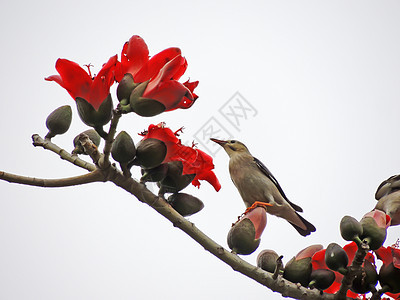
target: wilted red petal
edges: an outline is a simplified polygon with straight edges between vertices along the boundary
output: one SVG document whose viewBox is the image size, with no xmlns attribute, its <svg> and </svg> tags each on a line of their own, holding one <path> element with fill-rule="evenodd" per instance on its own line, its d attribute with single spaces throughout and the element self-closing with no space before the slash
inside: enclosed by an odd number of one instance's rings
<svg viewBox="0 0 400 300">
<path fill-rule="evenodd" d="M 259 239 L 266 226 L 267 222 L 267 218 L 265 209 L 262 207 L 256 207 L 256 208 L 247 213 L 243 218 L 243 219 L 247 218 L 251 220 L 254 226 L 256 231 L 255 234 L 255 239 Z"/>
<path fill-rule="evenodd" d="M 177 56 L 181 54 L 181 49 L 174 47 L 166 49 L 157 54 L 150 58 L 147 63 L 143 65 L 143 66 L 134 76 L 135 82 L 143 82 L 148 80 L 156 76 L 164 65 L 173 59 Z"/>
<path fill-rule="evenodd" d="M 364 215 L 363 218 L 370 217 L 372 217 L 376 222 L 378 226 L 385 229 L 390 226 L 390 216 L 386 215 L 386 213 L 380 210 L 378 210 L 376 209 Z"/>
<path fill-rule="evenodd" d="M 299 252 L 296 256 L 295 255 L 297 261 L 298 260 L 305 258 L 309 258 L 313 257 L 313 255 L 317 252 L 322 250 L 323 248 L 323 246 L 319 244 L 315 244 L 317 245 L 312 245 L 307 247 Z"/>
</svg>

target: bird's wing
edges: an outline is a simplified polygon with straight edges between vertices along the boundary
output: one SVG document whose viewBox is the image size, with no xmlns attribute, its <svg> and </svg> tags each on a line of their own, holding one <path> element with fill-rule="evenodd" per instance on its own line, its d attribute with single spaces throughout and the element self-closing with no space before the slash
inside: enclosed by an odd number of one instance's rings
<svg viewBox="0 0 400 300">
<path fill-rule="evenodd" d="M 261 161 L 254 157 L 253 156 L 254 161 L 258 167 L 274 184 L 275 185 L 282 196 L 293 208 L 296 211 L 301 212 L 303 211 L 301 207 L 300 207 L 288 200 L 288 199 L 281 187 L 276 179 L 268 169 Z"/>
</svg>

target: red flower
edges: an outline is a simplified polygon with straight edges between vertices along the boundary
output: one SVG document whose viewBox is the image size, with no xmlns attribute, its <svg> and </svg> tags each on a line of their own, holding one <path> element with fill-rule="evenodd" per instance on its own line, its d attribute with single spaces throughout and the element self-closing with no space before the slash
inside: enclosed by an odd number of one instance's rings
<svg viewBox="0 0 400 300">
<path fill-rule="evenodd" d="M 384 265 L 389 265 L 387 264 L 393 263 L 396 268 L 400 269 L 400 249 L 393 246 L 388 246 L 390 247 L 381 247 L 377 250 L 375 252 L 378 258 L 382 261 Z"/>
<path fill-rule="evenodd" d="M 149 51 L 147 45 L 141 37 L 134 35 L 130 39 L 124 46 L 121 55 L 121 62 L 117 63 L 115 79 L 119 82 L 127 72 L 131 74 L 135 83 L 141 83 L 149 80 L 149 83 L 142 97 L 156 100 L 164 105 L 167 111 L 173 110 L 179 108 L 189 108 L 197 98 L 197 95 L 193 93 L 194 89 L 198 85 L 198 81 L 190 83 L 188 81 L 183 84 L 177 81 L 185 73 L 187 66 L 187 62 L 185 58 L 181 56 L 181 50 L 178 48 L 168 48 L 155 55 L 149 60 Z"/>
<path fill-rule="evenodd" d="M 313 270 L 324 269 L 330 269 L 326 266 L 325 259 L 325 255 L 326 249 L 322 249 L 324 250 L 319 251 L 314 254 L 312 258 L 312 262 Z M 324 292 L 332 294 L 336 293 L 340 288 L 343 277 L 341 273 L 334 271 L 336 277 L 334 282 L 328 289 L 324 290 Z M 355 256 L 356 252 L 358 248 L 356 242 L 351 242 L 343 247 L 348 257 L 349 261 L 349 265 L 351 264 Z M 374 256 L 369 252 L 364 259 L 371 261 L 370 262 L 374 263 Z M 355 298 L 359 295 L 348 289 L 347 297 Z"/>
<path fill-rule="evenodd" d="M 150 125 L 147 131 L 141 134 L 144 138 L 142 139 L 154 138 L 163 141 L 167 147 L 167 153 L 163 163 L 166 163 L 172 161 L 181 161 L 183 165 L 182 175 L 190 174 L 194 174 L 196 175 L 192 182 L 193 186 L 199 187 L 200 184 L 199 180 L 206 180 L 213 186 L 216 191 L 220 190 L 221 186 L 216 176 L 212 170 L 214 167 L 211 156 L 200 150 L 193 147 L 182 145 L 180 140 L 177 137 L 180 130 L 174 132 L 170 129 L 166 127 L 164 123 L 161 123 L 157 125 Z"/>
<path fill-rule="evenodd" d="M 76 63 L 65 59 L 58 59 L 56 63 L 56 69 L 60 75 L 52 75 L 44 79 L 48 81 L 54 81 L 67 90 L 70 95 L 75 99 L 79 97 L 84 99 L 92 105 L 97 110 L 109 94 L 110 88 L 114 81 L 114 71 L 117 61 L 117 56 L 115 55 L 109 59 L 96 76 L 92 78 L 89 69 L 89 74 L 80 66 Z"/>
</svg>

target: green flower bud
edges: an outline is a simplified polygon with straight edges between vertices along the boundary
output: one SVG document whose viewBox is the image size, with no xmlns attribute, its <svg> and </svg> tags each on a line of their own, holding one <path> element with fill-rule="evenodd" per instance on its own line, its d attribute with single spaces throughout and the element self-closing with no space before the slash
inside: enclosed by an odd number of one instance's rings
<svg viewBox="0 0 400 300">
<path fill-rule="evenodd" d="M 134 159 L 134 158 L 136 154 L 136 149 L 133 141 L 131 137 L 127 132 L 123 131 L 121 131 L 116 137 L 112 145 L 111 152 L 113 159 L 120 163 L 126 163 Z"/>
<path fill-rule="evenodd" d="M 136 154 L 135 164 L 141 166 L 146 169 L 154 168 L 160 165 L 164 160 L 167 153 L 167 148 L 164 142 L 157 139 L 150 138 L 143 140 L 137 145 Z"/>
<path fill-rule="evenodd" d="M 297 260 L 294 256 L 286 265 L 284 270 L 283 277 L 288 280 L 294 283 L 299 283 L 303 286 L 307 287 L 310 281 L 310 277 L 312 270 L 311 257 L 308 257 Z"/>
<path fill-rule="evenodd" d="M 335 274 L 333 271 L 325 269 L 323 269 L 313 270 L 310 276 L 310 281 L 309 285 L 310 287 L 314 287 L 320 290 L 324 290 L 328 288 L 332 285 L 335 280 Z"/>
<path fill-rule="evenodd" d="M 393 263 L 389 263 L 391 264 L 383 264 L 379 272 L 379 276 L 378 276 L 380 284 L 383 289 L 386 285 L 388 287 L 388 291 L 392 293 L 400 293 L 400 269 L 395 267 Z"/>
<path fill-rule="evenodd" d="M 370 292 L 376 285 L 378 281 L 378 275 L 374 265 L 369 261 L 365 259 L 364 263 L 364 267 L 358 270 L 358 272 L 355 277 L 350 288 L 351 290 L 352 291 L 358 294 L 364 294 Z"/>
<path fill-rule="evenodd" d="M 47 139 L 51 139 L 53 137 L 57 135 L 64 134 L 69 129 L 72 119 L 72 111 L 70 106 L 69 105 L 65 105 L 60 107 L 55 110 L 47 117 L 46 122 L 46 127 L 47 127 L 49 131 L 45 138 Z"/>
<path fill-rule="evenodd" d="M 116 91 L 118 100 L 121 102 L 123 99 L 129 100 L 130 96 L 132 92 L 138 85 L 136 82 L 135 84 L 132 74 L 128 73 L 126 74 L 125 74 L 121 81 L 119 83 Z"/>
<path fill-rule="evenodd" d="M 98 110 L 94 109 L 92 105 L 84 99 L 79 97 L 76 98 L 76 102 L 79 116 L 84 123 L 89 126 L 94 127 L 100 127 L 106 124 L 111 120 L 113 107 L 112 99 L 110 93 L 107 98 L 103 101 Z"/>
<path fill-rule="evenodd" d="M 255 240 L 255 234 L 256 230 L 251 220 L 247 218 L 244 218 L 232 226 L 228 234 L 227 240 L 229 248 L 234 252 L 238 254 L 247 255 L 253 253 L 258 247 L 260 243 L 260 239 Z"/>
<path fill-rule="evenodd" d="M 142 97 L 143 94 L 148 85 L 149 81 L 141 83 L 131 92 L 129 99 L 131 109 L 137 114 L 144 117 L 149 117 L 157 115 L 165 111 L 165 106 L 161 103 L 153 99 L 145 98 Z"/>
<path fill-rule="evenodd" d="M 168 166 L 168 170 L 166 175 L 164 179 L 163 179 L 157 183 L 160 188 L 159 194 L 170 193 L 176 193 L 180 191 L 186 187 L 191 183 L 195 176 L 194 174 L 190 174 L 182 175 L 183 167 L 182 162 L 178 161 L 167 162 Z"/>
<path fill-rule="evenodd" d="M 202 201 L 195 197 L 191 195 L 184 193 L 176 193 L 171 195 L 168 199 L 168 201 L 173 208 L 184 217 L 192 215 L 198 212 L 204 208 L 204 205 Z"/>
<path fill-rule="evenodd" d="M 370 217 L 365 217 L 361 219 L 360 223 L 363 229 L 363 234 L 362 232 L 361 238 L 362 240 L 367 242 L 371 250 L 376 250 L 380 248 L 383 244 L 386 239 L 386 228 L 380 227 L 377 224 L 374 218 Z"/>
<path fill-rule="evenodd" d="M 151 169 L 141 169 L 142 176 L 140 180 L 140 182 L 157 182 L 162 180 L 166 177 L 168 169 L 168 164 L 165 163 Z"/>
<path fill-rule="evenodd" d="M 360 237 L 363 233 L 363 229 L 360 223 L 354 218 L 350 216 L 344 216 L 341 221 L 340 224 L 340 228 L 341 236 L 347 241 L 357 241 L 358 245 L 361 242 Z"/>
<path fill-rule="evenodd" d="M 339 245 L 335 243 L 332 243 L 328 245 L 328 246 L 325 253 L 325 262 L 329 269 L 336 271 L 338 271 L 341 273 L 345 272 L 346 268 L 348 264 L 348 258 L 347 254 L 343 248 Z"/>
<path fill-rule="evenodd" d="M 93 143 L 94 144 L 98 147 L 100 145 L 101 139 L 100 135 L 94 130 L 93 129 L 89 129 L 76 136 L 73 141 L 74 147 L 75 147 L 73 151 L 71 152 L 74 154 L 86 154 L 79 140 L 80 135 L 82 134 L 86 134 Z"/>
<path fill-rule="evenodd" d="M 156 100 L 153 99 L 140 97 L 135 102 L 131 101 L 131 106 L 134 112 L 139 115 L 145 117 L 150 117 L 155 116 L 165 111 L 166 107 L 161 103 Z"/>
<path fill-rule="evenodd" d="M 279 256 L 275 251 L 271 250 L 262 250 L 257 257 L 257 266 L 262 269 L 266 271 L 271 273 L 275 272 L 275 270 L 277 266 L 277 261 L 279 257 Z"/>
</svg>

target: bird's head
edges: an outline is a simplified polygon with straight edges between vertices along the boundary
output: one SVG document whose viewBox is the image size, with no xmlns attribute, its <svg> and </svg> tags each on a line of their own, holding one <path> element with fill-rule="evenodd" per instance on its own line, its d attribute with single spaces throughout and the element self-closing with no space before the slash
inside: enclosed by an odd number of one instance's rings
<svg viewBox="0 0 400 300">
<path fill-rule="evenodd" d="M 230 157 L 233 155 L 241 153 L 249 153 L 248 149 L 247 148 L 242 142 L 235 140 L 221 140 L 213 138 L 210 139 L 210 140 L 220 145 L 227 153 Z"/>
</svg>

